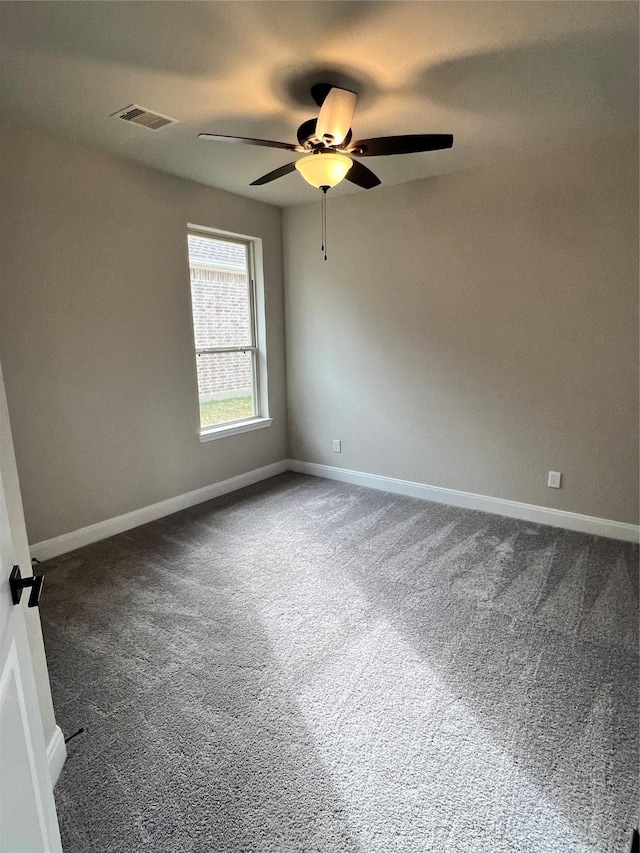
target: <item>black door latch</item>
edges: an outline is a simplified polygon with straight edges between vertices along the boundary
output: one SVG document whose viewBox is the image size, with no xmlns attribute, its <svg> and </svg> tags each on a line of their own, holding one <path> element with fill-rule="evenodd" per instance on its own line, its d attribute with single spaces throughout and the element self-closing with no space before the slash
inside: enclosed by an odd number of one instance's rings
<svg viewBox="0 0 640 853">
<path fill-rule="evenodd" d="M 11 572 L 9 581 L 11 590 L 12 600 L 14 605 L 19 604 L 21 599 L 23 589 L 31 586 L 31 590 L 28 602 L 28 607 L 33 607 L 38 606 L 41 593 L 44 581 L 44 575 L 42 574 L 31 577 L 22 578 L 19 566 L 14 564 Z"/>
</svg>

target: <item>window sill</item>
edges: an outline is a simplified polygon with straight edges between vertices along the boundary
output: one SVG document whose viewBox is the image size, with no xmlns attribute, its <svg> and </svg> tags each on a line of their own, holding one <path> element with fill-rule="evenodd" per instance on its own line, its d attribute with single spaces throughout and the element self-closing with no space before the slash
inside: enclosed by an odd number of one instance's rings
<svg viewBox="0 0 640 853">
<path fill-rule="evenodd" d="M 208 428 L 202 431 L 199 436 L 200 442 L 205 442 L 225 437 L 236 434 L 247 432 L 268 427 L 272 424 L 272 418 L 253 418 L 253 419 L 241 422 L 228 424 L 224 424 L 214 427 Z"/>
</svg>

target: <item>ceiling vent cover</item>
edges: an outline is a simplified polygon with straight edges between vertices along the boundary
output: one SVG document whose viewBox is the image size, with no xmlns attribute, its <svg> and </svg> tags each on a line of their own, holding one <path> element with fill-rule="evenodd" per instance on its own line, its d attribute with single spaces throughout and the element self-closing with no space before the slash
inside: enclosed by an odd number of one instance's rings
<svg viewBox="0 0 640 853">
<path fill-rule="evenodd" d="M 150 130 L 156 131 L 171 124 L 176 123 L 177 120 L 151 111 L 138 105 L 132 104 L 112 114 L 111 117 L 117 118 L 127 122 L 132 123 Z"/>
</svg>

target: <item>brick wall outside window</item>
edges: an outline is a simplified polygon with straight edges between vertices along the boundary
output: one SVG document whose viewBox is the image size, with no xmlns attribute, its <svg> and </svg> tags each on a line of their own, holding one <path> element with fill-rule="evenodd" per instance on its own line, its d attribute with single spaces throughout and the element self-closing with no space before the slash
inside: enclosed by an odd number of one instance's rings
<svg viewBox="0 0 640 853">
<path fill-rule="evenodd" d="M 198 267 L 190 267 L 191 288 L 196 348 L 251 345 L 251 326 L 247 291 L 248 279 L 245 272 L 222 271 Z M 252 380 L 251 353 L 210 354 L 197 355 L 198 385 L 201 400 L 220 399 L 226 397 L 245 396 L 251 393 Z"/>
</svg>

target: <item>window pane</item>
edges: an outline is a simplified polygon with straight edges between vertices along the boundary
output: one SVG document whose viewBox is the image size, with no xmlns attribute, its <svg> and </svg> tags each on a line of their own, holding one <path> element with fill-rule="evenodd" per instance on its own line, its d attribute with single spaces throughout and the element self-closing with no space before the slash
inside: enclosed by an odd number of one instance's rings
<svg viewBox="0 0 640 853">
<path fill-rule="evenodd" d="M 212 238 L 188 235 L 193 316 L 196 349 L 219 347 L 253 346 L 252 317 L 247 249 L 246 245 Z"/>
<path fill-rule="evenodd" d="M 250 418 L 256 415 L 253 392 L 253 366 L 254 360 L 252 352 L 201 354 L 197 356 L 197 366 L 201 428 L 205 427 Z"/>
</svg>

